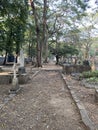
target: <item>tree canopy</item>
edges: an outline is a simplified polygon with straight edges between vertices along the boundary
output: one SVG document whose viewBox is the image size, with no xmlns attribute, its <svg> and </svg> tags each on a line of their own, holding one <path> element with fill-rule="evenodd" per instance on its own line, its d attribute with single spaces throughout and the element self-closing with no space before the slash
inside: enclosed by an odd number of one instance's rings
<svg viewBox="0 0 98 130">
<path fill-rule="evenodd" d="M 67 1 L 67 0 L 30 0 L 31 1 L 25 0 L 20 0 L 22 1 L 17 0 L 11 1 L 13 0 L 1 0 L 0 11 L 1 9 L 0 16 L 1 21 L 0 28 L 1 28 L 0 33 L 1 31 L 0 38 L 0 50 L 1 54 L 4 50 L 6 54 L 15 53 L 18 55 L 20 48 L 24 48 L 27 52 L 27 53 L 30 57 L 35 56 L 37 57 L 37 66 L 42 66 L 42 56 L 46 62 L 47 60 L 48 54 L 51 53 L 51 49 L 53 45 L 56 52 L 60 51 L 59 52 L 63 55 L 69 53 L 73 55 L 74 54 L 82 53 L 87 52 L 85 55 L 85 58 L 88 58 L 90 53 L 90 49 L 94 41 L 95 44 L 95 42 L 94 38 L 98 36 L 98 22 L 97 24 L 98 18 L 97 19 L 98 13 L 98 4 L 96 0 L 95 5 L 96 6 L 92 7 L 91 8 L 90 1 L 76 0 L 71 1 L 71 0 Z M 60 43 L 64 43 L 64 45 L 61 49 L 60 44 Z"/>
</svg>

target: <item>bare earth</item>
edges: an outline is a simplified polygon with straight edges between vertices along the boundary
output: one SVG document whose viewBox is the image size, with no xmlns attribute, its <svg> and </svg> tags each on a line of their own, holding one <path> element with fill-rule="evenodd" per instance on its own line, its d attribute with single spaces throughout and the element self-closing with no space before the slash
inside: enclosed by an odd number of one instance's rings
<svg viewBox="0 0 98 130">
<path fill-rule="evenodd" d="M 66 74 L 66 80 L 71 87 L 72 89 L 75 93 L 78 98 L 83 104 L 87 111 L 89 116 L 92 121 L 97 127 L 98 129 L 98 105 L 95 101 L 95 95 L 94 97 L 95 92 L 94 88 L 87 88 L 81 85 L 79 81 L 72 79 L 72 77 L 71 76 L 67 76 Z"/>
<path fill-rule="evenodd" d="M 51 70 L 50 72 L 49 67 L 44 66 L 41 70 L 36 76 L 32 78 L 32 75 L 31 70 L 29 74 L 31 79 L 27 84 L 21 86 L 22 89 L 20 93 L 16 95 L 13 99 L 3 106 L 3 107 L 0 111 L 0 130 L 86 130 L 85 126 L 82 123 L 80 116 L 72 98 L 60 75 L 59 71 L 52 71 L 54 70 L 52 69 L 57 69 L 57 68 L 50 66 Z M 5 87 L 9 87 L 4 89 L 4 86 L 0 85 L 0 89 L 2 90 L 0 93 L 0 104 L 2 104 L 4 100 L 3 99 L 8 96 L 7 95 L 7 89 L 11 87 L 6 85 Z"/>
</svg>

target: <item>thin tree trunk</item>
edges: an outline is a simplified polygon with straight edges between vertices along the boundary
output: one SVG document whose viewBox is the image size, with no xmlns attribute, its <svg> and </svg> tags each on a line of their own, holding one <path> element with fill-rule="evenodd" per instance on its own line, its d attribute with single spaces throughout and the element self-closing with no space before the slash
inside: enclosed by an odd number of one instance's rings
<svg viewBox="0 0 98 130">
<path fill-rule="evenodd" d="M 43 62 L 47 63 L 48 61 L 47 62 L 48 54 L 48 44 L 47 39 L 48 41 L 48 35 L 47 22 L 47 16 L 46 18 L 47 14 L 47 0 L 44 0 L 44 4 L 43 17 L 43 43 L 44 55 L 45 61 Z"/>
<path fill-rule="evenodd" d="M 20 49 L 20 45 L 18 40 L 16 43 L 16 58 L 15 63 L 19 62 L 18 61 L 18 59 L 17 61 L 19 53 Z"/>
<path fill-rule="evenodd" d="M 3 65 L 6 65 L 7 57 L 7 50 L 5 56 L 4 60 Z"/>
<path fill-rule="evenodd" d="M 85 59 L 89 59 L 89 48 L 90 47 L 86 46 L 85 53 Z"/>
<path fill-rule="evenodd" d="M 18 54 L 16 54 L 15 61 L 16 64 L 18 61 Z"/>
</svg>

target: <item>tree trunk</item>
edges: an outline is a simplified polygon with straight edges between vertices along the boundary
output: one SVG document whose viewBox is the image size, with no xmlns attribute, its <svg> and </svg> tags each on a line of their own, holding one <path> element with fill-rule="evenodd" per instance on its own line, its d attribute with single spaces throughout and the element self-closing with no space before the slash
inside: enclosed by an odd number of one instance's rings
<svg viewBox="0 0 98 130">
<path fill-rule="evenodd" d="M 44 4 L 43 17 L 43 46 L 44 58 L 45 58 L 44 62 L 47 63 L 48 62 L 47 57 L 48 59 L 48 41 L 47 43 L 48 39 L 48 35 L 47 22 L 47 16 L 46 18 L 47 14 L 47 0 L 44 0 Z"/>
<path fill-rule="evenodd" d="M 19 53 L 20 49 L 20 44 L 18 40 L 16 43 L 16 58 L 15 63 L 17 63 L 18 59 L 17 61 Z"/>
<path fill-rule="evenodd" d="M 88 59 L 89 59 L 89 48 L 90 47 L 86 46 L 85 53 L 85 57 L 83 58 Z"/>
<path fill-rule="evenodd" d="M 6 65 L 7 56 L 7 52 L 6 52 L 4 60 L 3 65 Z"/>
<path fill-rule="evenodd" d="M 59 61 L 59 57 L 57 53 L 56 58 L 56 63 L 58 66 Z"/>
<path fill-rule="evenodd" d="M 42 61 L 41 63 L 42 55 L 42 45 L 40 41 L 41 41 L 40 38 L 40 29 L 38 21 L 37 14 L 35 8 L 34 2 L 31 0 L 30 0 L 32 9 L 33 11 L 35 22 L 36 29 L 37 43 L 37 47 L 36 45 L 37 49 L 37 60 L 36 67 L 42 67 Z"/>
</svg>

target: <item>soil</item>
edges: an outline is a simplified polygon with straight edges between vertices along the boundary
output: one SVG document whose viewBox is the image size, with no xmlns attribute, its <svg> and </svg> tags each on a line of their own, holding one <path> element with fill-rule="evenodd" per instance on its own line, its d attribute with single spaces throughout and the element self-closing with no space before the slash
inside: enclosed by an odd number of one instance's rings
<svg viewBox="0 0 98 130">
<path fill-rule="evenodd" d="M 66 80 L 71 87 L 71 88 L 75 93 L 79 100 L 82 102 L 88 113 L 89 117 L 92 121 L 97 127 L 98 129 L 98 103 L 96 102 L 95 101 L 95 90 L 93 86 L 91 88 L 92 83 L 90 86 L 90 88 L 88 87 L 84 87 L 86 86 L 81 85 L 81 81 L 74 80 L 70 75 L 68 75 L 70 76 L 66 75 Z"/>
<path fill-rule="evenodd" d="M 86 130 L 86 129 L 81 120 L 80 115 L 67 87 L 64 83 L 62 78 L 60 74 L 61 69 L 59 66 L 51 65 L 46 65 L 42 67 L 44 68 L 27 68 L 27 69 L 30 79 L 28 83 L 23 85 L 20 85 L 21 89 L 21 93 L 20 91 L 16 96 L 14 96 L 12 100 L 5 104 L 1 110 L 0 108 L 0 130 Z M 90 105 L 94 106 L 91 108 L 91 112 L 95 110 L 92 109 L 95 109 L 96 115 L 96 119 L 97 119 L 97 111 L 94 104 L 92 97 L 91 99 L 93 93 L 91 92 L 90 96 L 89 101 L 86 101 L 86 98 L 81 97 L 83 93 L 84 95 L 84 91 L 78 89 L 73 87 L 81 96 L 79 96 L 85 105 L 86 107 Z M 11 86 L 9 85 L 0 85 L 0 90 L 1 88 L 0 95 L 0 104 L 4 103 L 4 99 L 8 96 L 8 92 Z M 39 73 L 33 77 L 33 74 L 37 71 L 39 71 Z M 87 91 L 86 90 L 87 94 L 83 96 L 89 97 L 86 95 L 89 95 Z M 75 82 L 70 79 L 71 83 Z M 96 120 L 94 120 L 96 124 L 98 120 Z M 68 79 L 66 80 L 69 80 L 69 76 Z"/>
</svg>

